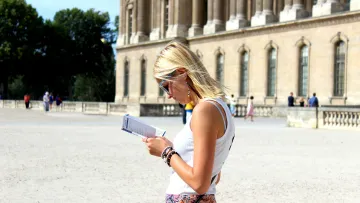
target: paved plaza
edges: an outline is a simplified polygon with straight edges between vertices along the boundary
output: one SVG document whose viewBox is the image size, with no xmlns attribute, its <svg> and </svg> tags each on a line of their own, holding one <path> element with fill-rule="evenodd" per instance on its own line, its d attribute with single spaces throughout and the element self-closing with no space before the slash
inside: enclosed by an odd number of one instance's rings
<svg viewBox="0 0 360 203">
<path fill-rule="evenodd" d="M 135 203 L 140 202 L 159 203 L 163 202 L 170 172 L 170 168 L 160 159 L 149 155 L 140 138 L 121 131 L 122 117 L 113 116 L 86 115 L 74 113 L 47 113 L 15 109 L 0 109 L 0 203 L 88 203 L 115 202 Z M 277 202 L 315 202 L 360 202 L 360 133 L 351 131 L 316 130 L 287 128 L 284 119 L 257 118 L 253 123 L 236 117 L 236 137 L 228 159 L 223 169 L 222 178 L 218 186 L 217 200 L 224 203 L 255 202 L 264 203 Z M 181 117 L 173 118 L 142 118 L 149 123 L 167 130 L 167 135 L 171 140 L 182 127 Z"/>
</svg>

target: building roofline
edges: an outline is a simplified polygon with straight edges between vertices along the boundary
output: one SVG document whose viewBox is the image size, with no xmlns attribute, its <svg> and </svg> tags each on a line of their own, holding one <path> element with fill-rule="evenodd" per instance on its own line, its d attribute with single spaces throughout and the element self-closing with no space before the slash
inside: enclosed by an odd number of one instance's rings
<svg viewBox="0 0 360 203">
<path fill-rule="evenodd" d="M 235 30 L 227 31 L 223 31 L 211 34 L 206 35 L 202 35 L 191 37 L 186 38 L 189 42 L 194 41 L 213 38 L 229 36 L 236 35 L 260 35 L 266 33 L 270 31 L 277 31 L 283 29 L 290 29 L 296 27 L 300 27 L 306 25 L 313 25 L 322 22 L 328 24 L 335 24 L 339 21 L 345 19 L 349 19 L 349 17 L 353 17 L 353 21 L 360 21 L 360 10 L 358 11 L 349 11 L 318 17 L 310 17 L 305 19 L 301 19 L 292 21 L 282 22 L 276 22 L 272 24 L 269 24 L 261 26 L 251 27 L 247 27 Z M 140 43 L 121 46 L 116 46 L 116 50 L 118 51 L 131 48 L 149 46 L 159 44 L 168 43 L 175 38 L 167 38 L 163 39 L 154 41 L 148 41 Z M 347 20 L 350 22 L 352 20 Z"/>
</svg>

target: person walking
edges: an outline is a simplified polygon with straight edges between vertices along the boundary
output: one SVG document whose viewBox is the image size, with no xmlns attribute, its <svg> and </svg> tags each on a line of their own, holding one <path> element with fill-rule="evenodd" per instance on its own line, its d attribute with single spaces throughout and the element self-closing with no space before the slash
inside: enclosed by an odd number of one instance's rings
<svg viewBox="0 0 360 203">
<path fill-rule="evenodd" d="M 150 154 L 157 157 L 161 157 L 164 161 L 172 170 L 169 184 L 167 188 L 165 202 L 170 203 L 190 202 L 215 203 L 216 185 L 220 180 L 220 175 L 222 167 L 228 156 L 235 136 L 235 127 L 233 118 L 230 111 L 225 102 L 225 93 L 222 91 L 223 87 L 214 79 L 210 75 L 198 57 L 185 45 L 178 42 L 174 41 L 165 46 L 156 60 L 154 67 L 154 76 L 160 87 L 168 94 L 168 98 L 173 99 L 182 104 L 193 103 L 193 109 L 192 114 L 185 126 L 176 136 L 173 142 L 164 137 L 144 138 L 142 140 L 146 145 Z"/>
<path fill-rule="evenodd" d="M 244 120 L 248 119 L 246 118 L 250 116 L 252 122 L 254 121 L 253 119 L 254 113 L 254 109 L 253 100 L 254 98 L 255 97 L 251 96 L 249 101 L 248 102 L 247 108 L 247 112 L 244 118 Z"/>
<path fill-rule="evenodd" d="M 235 117 L 236 113 L 236 101 L 234 97 L 234 94 L 232 94 L 231 97 L 227 97 L 227 98 L 230 102 L 230 110 L 232 114 L 233 117 Z"/>
<path fill-rule="evenodd" d="M 30 96 L 27 92 L 24 96 L 24 101 L 26 110 L 27 109 L 29 109 L 30 100 Z"/>
<path fill-rule="evenodd" d="M 179 103 L 179 107 L 181 108 L 182 114 L 182 121 L 185 126 L 186 123 L 186 114 L 185 105 L 183 105 Z"/>
<path fill-rule="evenodd" d="M 50 93 L 49 96 L 49 102 L 50 110 L 52 110 L 52 106 L 54 101 L 54 97 L 52 93 Z"/>
<path fill-rule="evenodd" d="M 49 99 L 50 101 L 49 97 L 49 93 L 47 92 L 46 92 L 43 97 L 43 99 L 44 111 L 47 112 L 49 111 Z"/>
</svg>

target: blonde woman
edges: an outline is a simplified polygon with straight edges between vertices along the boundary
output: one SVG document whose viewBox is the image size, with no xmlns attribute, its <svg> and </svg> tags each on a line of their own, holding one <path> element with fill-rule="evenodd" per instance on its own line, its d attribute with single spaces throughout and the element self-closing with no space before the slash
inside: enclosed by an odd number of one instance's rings
<svg viewBox="0 0 360 203">
<path fill-rule="evenodd" d="M 168 94 L 168 98 L 171 98 L 182 104 L 193 102 L 194 106 L 193 113 L 184 127 L 176 136 L 173 142 L 170 141 L 163 137 L 151 138 L 143 139 L 147 146 L 150 154 L 162 158 L 167 165 L 172 168 L 169 184 L 166 191 L 166 203 L 190 202 L 215 203 L 216 184 L 220 181 L 220 173 L 223 165 L 228 156 L 235 134 L 234 122 L 231 113 L 223 100 L 225 96 L 219 83 L 210 76 L 206 69 L 196 55 L 186 46 L 176 41 L 170 43 L 162 50 L 155 63 L 154 70 L 154 76 L 162 89 Z"/>
</svg>

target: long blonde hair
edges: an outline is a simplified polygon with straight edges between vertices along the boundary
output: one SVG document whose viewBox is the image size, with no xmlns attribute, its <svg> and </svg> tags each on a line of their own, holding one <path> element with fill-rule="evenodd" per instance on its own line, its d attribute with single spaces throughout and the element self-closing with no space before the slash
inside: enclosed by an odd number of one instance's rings
<svg viewBox="0 0 360 203">
<path fill-rule="evenodd" d="M 212 78 L 200 60 L 195 53 L 190 50 L 187 46 L 177 41 L 173 41 L 168 43 L 160 53 L 154 65 L 153 74 L 155 78 L 163 80 L 170 80 L 166 76 L 179 68 L 184 68 L 193 85 L 193 87 L 197 92 L 201 98 L 221 98 L 225 96 L 225 94 L 220 83 L 219 83 L 214 79 Z"/>
</svg>

